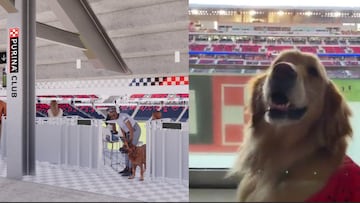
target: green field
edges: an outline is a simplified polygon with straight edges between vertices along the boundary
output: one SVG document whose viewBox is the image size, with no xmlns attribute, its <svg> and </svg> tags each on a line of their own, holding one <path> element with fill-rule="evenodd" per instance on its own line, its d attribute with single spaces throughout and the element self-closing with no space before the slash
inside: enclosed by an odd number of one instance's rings
<svg viewBox="0 0 360 203">
<path fill-rule="evenodd" d="M 358 79 L 334 79 L 331 81 L 334 81 L 337 85 L 340 91 L 341 91 L 348 101 L 360 101 L 360 80 Z M 350 86 L 350 90 L 349 88 Z"/>
</svg>

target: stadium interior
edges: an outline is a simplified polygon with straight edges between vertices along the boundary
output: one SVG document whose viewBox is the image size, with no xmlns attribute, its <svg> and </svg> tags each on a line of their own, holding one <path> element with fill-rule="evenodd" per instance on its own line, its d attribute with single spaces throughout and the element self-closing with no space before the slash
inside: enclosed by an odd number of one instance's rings
<svg viewBox="0 0 360 203">
<path fill-rule="evenodd" d="M 237 180 L 224 178 L 228 169 L 232 167 L 236 156 L 236 152 L 241 144 L 246 129 L 245 124 L 249 118 L 246 112 L 245 106 L 248 97 L 245 83 L 254 75 L 265 70 L 282 50 L 293 49 L 316 54 L 324 65 L 330 78 L 336 83 L 347 99 L 353 111 L 352 124 L 356 126 L 359 119 L 359 96 L 360 90 L 358 80 L 360 76 L 360 9 L 340 6 L 336 7 L 308 6 L 271 6 L 273 2 L 266 2 L 263 6 L 250 3 L 236 2 L 236 5 L 217 3 L 203 2 L 196 4 L 194 0 L 190 5 L 188 12 L 190 21 L 189 26 L 189 34 L 190 100 L 190 122 L 193 128 L 190 129 L 190 150 L 189 154 L 190 180 L 190 200 L 214 202 L 234 201 Z M 358 139 L 354 139 L 348 152 L 355 161 L 360 162 L 360 157 L 356 150 L 359 145 Z M 359 133 L 359 129 L 355 126 L 354 133 Z M 233 137 L 233 133 L 241 136 Z M 202 98 L 212 98 L 211 101 Z M 203 87 L 210 87 L 208 91 Z M 213 111 L 208 113 L 208 108 Z M 212 126 L 210 129 L 204 126 Z"/>
<path fill-rule="evenodd" d="M 13 194 L 20 189 L 10 189 L 0 193 L 7 201 L 69 201 L 101 201 L 94 196 L 109 197 L 102 200 L 133 201 L 188 201 L 187 156 L 181 155 L 184 159 L 179 159 L 178 153 L 187 152 L 187 140 L 183 146 L 178 143 L 171 145 L 172 153 L 165 153 L 165 148 L 149 143 L 150 131 L 163 129 L 161 123 L 149 127 L 153 112 L 158 111 L 162 112 L 161 122 L 177 123 L 181 126 L 172 138 L 188 138 L 180 133 L 186 133 L 188 114 L 188 51 L 187 46 L 188 2 L 181 0 L 74 0 L 30 0 L 5 0 L 0 2 L 0 67 L 2 80 L 0 82 L 0 100 L 7 102 L 8 115 L 22 114 L 18 120 L 11 120 L 11 116 L 7 116 L 2 125 L 0 153 L 0 181 L 17 178 L 29 183 L 24 190 L 30 192 L 21 195 Z M 141 131 L 138 146 L 146 144 L 149 164 L 144 182 L 130 180 L 118 173 L 125 168 L 125 155 L 119 150 L 123 142 L 118 139 L 116 143 L 104 136 L 111 133 L 105 129 L 105 120 L 108 107 L 116 107 L 123 113 L 127 113 L 138 122 Z M 20 56 L 30 53 L 33 64 L 25 67 L 25 62 L 19 63 L 20 73 L 31 68 L 32 78 L 18 76 L 19 80 L 15 82 L 9 67 L 9 40 L 14 33 L 19 37 Z M 19 120 L 31 115 L 31 111 L 20 111 L 25 106 L 34 111 L 36 134 L 30 135 L 33 140 L 31 144 L 21 136 L 11 136 L 19 129 L 27 133 L 19 124 Z M 11 165 L 22 158 L 13 158 L 30 152 L 25 150 L 11 155 L 8 151 L 22 150 L 22 142 L 27 142 L 34 151 L 31 167 L 27 161 L 27 170 L 20 169 L 26 164 Z M 172 167 L 165 169 L 171 171 L 182 170 L 183 173 L 170 174 L 173 178 L 155 177 L 155 171 L 163 168 L 155 165 L 156 157 L 177 162 L 171 162 Z M 63 113 L 61 118 L 49 118 L 48 113 L 50 100 L 56 100 Z M 29 37 L 27 45 L 33 49 L 22 49 L 30 32 L 26 32 L 27 26 L 36 31 L 34 39 Z M 22 103 L 22 93 L 27 96 L 31 92 L 36 93 L 27 100 L 34 100 L 34 105 Z M 66 194 L 54 196 L 52 191 L 55 187 L 66 188 Z M 165 156 L 151 157 L 156 150 L 164 150 Z M 13 99 L 9 92 L 18 89 L 19 96 Z M 49 186 L 40 191 L 31 183 Z M 19 139 L 14 146 L 7 146 L 11 139 Z M 80 191 L 84 193 L 73 200 L 71 195 Z M 29 86 L 22 84 L 20 78 L 28 81 Z M 16 182 L 15 187 L 24 187 L 22 183 Z M 32 90 L 33 86 L 35 91 L 25 91 L 25 87 Z M 26 12 L 33 14 L 23 18 Z M 171 130 L 167 129 L 167 134 L 173 135 Z M 22 156 L 30 159 L 30 154 Z M 6 199 L 4 193 L 12 199 Z M 17 82 L 18 87 L 12 86 Z M 163 176 L 165 172 L 157 175 Z M 20 124 L 26 123 L 25 119 Z"/>
</svg>

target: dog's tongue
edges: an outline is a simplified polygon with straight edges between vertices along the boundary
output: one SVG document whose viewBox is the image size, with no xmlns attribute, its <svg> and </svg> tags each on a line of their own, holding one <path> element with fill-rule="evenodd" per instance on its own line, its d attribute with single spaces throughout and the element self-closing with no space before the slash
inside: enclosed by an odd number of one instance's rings
<svg viewBox="0 0 360 203">
<path fill-rule="evenodd" d="M 289 103 L 285 104 L 273 104 L 275 103 L 271 104 L 270 108 L 273 109 L 279 110 L 282 111 L 288 111 L 289 105 Z"/>
</svg>

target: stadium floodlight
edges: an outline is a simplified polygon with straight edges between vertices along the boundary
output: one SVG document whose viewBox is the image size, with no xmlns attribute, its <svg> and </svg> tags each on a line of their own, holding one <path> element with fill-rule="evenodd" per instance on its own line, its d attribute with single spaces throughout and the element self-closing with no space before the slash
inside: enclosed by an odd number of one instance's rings
<svg viewBox="0 0 360 203">
<path fill-rule="evenodd" d="M 199 15 L 199 10 L 197 9 L 192 9 L 191 12 L 192 15 Z"/>
<path fill-rule="evenodd" d="M 340 17 L 341 15 L 341 13 L 339 12 L 336 12 L 332 13 L 332 16 L 335 17 Z"/>
<path fill-rule="evenodd" d="M 306 16 L 310 16 L 314 14 L 310 11 L 309 11 L 305 12 L 305 14 Z"/>
<path fill-rule="evenodd" d="M 220 15 L 226 15 L 226 11 L 224 10 L 219 10 L 218 13 Z"/>
<path fill-rule="evenodd" d="M 254 16 L 256 13 L 256 11 L 254 10 L 250 10 L 249 13 L 250 16 Z"/>
<path fill-rule="evenodd" d="M 221 0 L 223 1 L 215 0 L 189 0 L 190 7 L 194 5 L 205 5 L 209 6 L 212 5 L 232 7 L 253 7 L 251 8 L 260 7 L 289 7 L 293 8 L 300 7 L 310 7 L 315 8 L 334 7 L 345 8 L 343 7 L 350 8 L 359 9 L 360 5 L 360 1 L 348 0 L 341 0 L 343 1 L 333 0 L 324 1 L 304 0 L 285 0 L 287 1 L 281 0 L 274 0 L 270 1 L 266 0 L 253 0 L 249 1 L 229 0 Z"/>
</svg>

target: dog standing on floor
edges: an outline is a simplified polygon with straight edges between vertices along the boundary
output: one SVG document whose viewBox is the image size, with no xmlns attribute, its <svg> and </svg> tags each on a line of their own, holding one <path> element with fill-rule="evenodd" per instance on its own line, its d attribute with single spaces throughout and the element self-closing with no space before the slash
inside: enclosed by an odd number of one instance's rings
<svg viewBox="0 0 360 203">
<path fill-rule="evenodd" d="M 143 181 L 144 179 L 144 173 L 146 169 L 146 144 L 140 146 L 136 146 L 127 142 L 125 142 L 124 145 L 124 150 L 127 154 L 128 152 L 129 159 L 131 163 L 131 175 L 129 178 L 129 179 L 133 179 L 135 176 L 135 174 L 137 166 L 141 167 L 140 168 L 140 181 Z"/>
<path fill-rule="evenodd" d="M 240 147 L 239 155 L 233 172 L 242 178 L 238 186 L 237 200 L 242 202 L 254 201 L 258 202 L 301 201 L 319 202 L 338 201 L 342 202 L 347 201 L 360 202 L 360 167 L 346 155 L 347 141 L 352 135 L 352 127 L 349 119 L 351 111 L 347 103 L 334 84 L 328 77 L 324 67 L 316 55 L 292 50 L 282 52 L 272 63 L 266 72 L 254 78 L 250 83 L 250 99 L 249 108 L 251 115 L 249 131 L 245 136 L 243 143 Z"/>
</svg>

